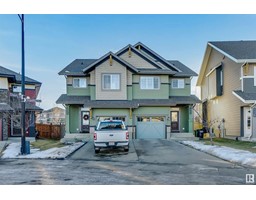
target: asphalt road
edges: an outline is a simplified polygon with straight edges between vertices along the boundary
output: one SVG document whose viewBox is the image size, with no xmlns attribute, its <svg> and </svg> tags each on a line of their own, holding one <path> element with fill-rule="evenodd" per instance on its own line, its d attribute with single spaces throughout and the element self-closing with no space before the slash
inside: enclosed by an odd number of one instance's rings
<svg viewBox="0 0 256 200">
<path fill-rule="evenodd" d="M 101 151 L 99 154 L 94 154 L 93 143 L 89 142 L 67 159 L 63 160 L 36 160 L 14 159 L 0 159 L 0 184 L 19 184 L 68 185 L 74 184 L 77 185 L 151 185 L 193 185 L 199 184 L 206 185 L 212 184 L 223 185 L 227 185 L 237 184 L 242 185 L 246 184 L 246 174 L 254 174 L 256 177 L 256 169 L 236 165 L 222 160 L 178 143 L 174 141 L 160 140 L 133 140 L 130 145 L 130 149 L 128 153 L 118 149 Z"/>
</svg>

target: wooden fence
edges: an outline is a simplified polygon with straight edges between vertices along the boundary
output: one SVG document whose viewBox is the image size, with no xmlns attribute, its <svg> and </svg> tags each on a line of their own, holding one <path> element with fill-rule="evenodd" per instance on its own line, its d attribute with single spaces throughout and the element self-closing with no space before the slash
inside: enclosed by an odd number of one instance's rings
<svg viewBox="0 0 256 200">
<path fill-rule="evenodd" d="M 43 138 L 54 139 L 60 139 L 64 137 L 65 131 L 65 125 L 59 124 L 61 125 L 44 124 L 36 124 L 36 129 L 39 133 L 39 137 Z"/>
</svg>

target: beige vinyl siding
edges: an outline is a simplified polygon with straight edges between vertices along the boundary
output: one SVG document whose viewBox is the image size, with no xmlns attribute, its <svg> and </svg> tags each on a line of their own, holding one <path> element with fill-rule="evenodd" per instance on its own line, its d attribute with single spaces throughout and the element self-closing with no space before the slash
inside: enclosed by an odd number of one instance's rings
<svg viewBox="0 0 256 200">
<path fill-rule="evenodd" d="M 8 82 L 7 78 L 4 78 L 0 77 L 0 89 L 8 89 Z"/>
<path fill-rule="evenodd" d="M 214 67 L 221 62 L 223 63 L 223 95 L 210 100 L 208 98 L 208 120 L 212 122 L 215 121 L 213 124 L 213 128 L 217 131 L 220 120 L 225 119 L 226 136 L 240 136 L 240 108 L 243 104 L 239 99 L 232 94 L 232 91 L 241 89 L 240 75 L 241 69 L 241 64 L 237 64 L 228 58 L 224 56 L 215 50 L 212 50 L 205 73 L 203 78 L 201 90 L 201 96 L 202 100 L 207 99 L 210 95 L 212 89 L 209 83 L 210 79 L 205 75 Z"/>
<path fill-rule="evenodd" d="M 126 67 L 122 66 L 121 64 L 117 62 L 113 59 L 113 62 L 111 67 L 110 64 L 109 59 L 108 59 L 97 67 L 96 66 L 95 73 L 96 95 L 96 100 L 126 100 L 127 98 L 127 71 Z M 120 74 L 120 90 L 103 90 L 102 87 L 102 75 L 104 74 Z"/>
<path fill-rule="evenodd" d="M 67 83 L 67 85 L 72 85 L 73 83 L 73 77 L 67 77 L 66 81 Z"/>
<path fill-rule="evenodd" d="M 137 68 L 153 69 L 157 69 L 156 68 L 155 66 L 151 64 L 147 61 L 139 56 L 133 52 L 131 52 L 131 56 L 129 58 L 129 55 L 128 50 L 119 57 L 124 60 Z"/>
<path fill-rule="evenodd" d="M 209 89 L 210 87 L 209 91 L 208 95 L 209 93 L 208 99 L 212 99 L 216 97 L 217 95 L 216 80 L 217 82 L 216 77 L 216 70 L 215 70 L 207 77 L 205 77 L 209 79 Z"/>
<path fill-rule="evenodd" d="M 128 69 L 127 71 L 127 85 L 132 85 L 132 75 L 133 77 L 132 71 L 131 73 Z"/>
<path fill-rule="evenodd" d="M 91 73 L 90 71 L 90 83 L 91 85 L 95 85 L 95 71 L 94 69 Z"/>
</svg>

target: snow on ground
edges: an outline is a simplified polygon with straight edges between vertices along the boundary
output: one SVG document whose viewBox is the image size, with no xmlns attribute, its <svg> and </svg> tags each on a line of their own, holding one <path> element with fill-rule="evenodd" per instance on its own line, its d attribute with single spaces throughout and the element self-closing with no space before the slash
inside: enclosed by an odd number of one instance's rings
<svg viewBox="0 0 256 200">
<path fill-rule="evenodd" d="M 39 149 L 35 149 L 31 148 L 30 150 L 30 154 L 26 155 L 20 155 L 21 145 L 20 143 L 10 143 L 7 147 L 5 151 L 3 153 L 2 158 L 28 158 L 50 159 L 63 159 L 79 148 L 85 143 L 82 142 L 78 142 L 76 143 L 59 148 L 52 148 L 47 150 L 41 151 Z"/>
<path fill-rule="evenodd" d="M 182 141 L 181 143 L 192 147 L 196 149 L 213 155 L 228 161 L 245 165 L 256 167 L 256 154 L 248 151 L 243 150 L 239 150 L 227 147 L 219 146 L 204 145 L 203 143 L 192 141 Z"/>
</svg>

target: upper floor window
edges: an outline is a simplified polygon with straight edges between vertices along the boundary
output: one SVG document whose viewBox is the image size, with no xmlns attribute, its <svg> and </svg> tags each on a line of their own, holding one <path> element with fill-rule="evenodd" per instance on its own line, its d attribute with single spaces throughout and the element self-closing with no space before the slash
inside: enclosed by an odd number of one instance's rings
<svg viewBox="0 0 256 200">
<path fill-rule="evenodd" d="M 76 88 L 85 88 L 87 86 L 86 82 L 86 78 L 73 78 L 73 87 Z"/>
<path fill-rule="evenodd" d="M 177 89 L 181 89 L 185 87 L 185 83 L 184 79 L 172 79 L 172 88 Z"/>
<path fill-rule="evenodd" d="M 160 87 L 160 78 L 158 77 L 147 76 L 144 76 L 140 77 L 140 89 L 159 89 Z"/>
<path fill-rule="evenodd" d="M 103 74 L 103 77 L 102 86 L 104 90 L 120 90 L 120 74 Z"/>
</svg>

